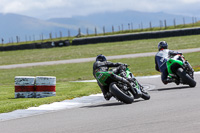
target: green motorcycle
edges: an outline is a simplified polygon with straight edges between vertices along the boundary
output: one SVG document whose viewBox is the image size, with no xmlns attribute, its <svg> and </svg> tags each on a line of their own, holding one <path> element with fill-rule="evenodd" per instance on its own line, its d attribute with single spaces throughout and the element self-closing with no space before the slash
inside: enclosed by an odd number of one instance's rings
<svg viewBox="0 0 200 133">
<path fill-rule="evenodd" d="M 127 66 L 126 69 L 124 72 L 126 76 L 126 78 L 119 75 L 113 73 L 113 71 L 101 72 L 97 72 L 96 75 L 98 81 L 101 85 L 105 86 L 109 85 L 109 90 L 116 99 L 122 102 L 129 104 L 133 102 L 134 100 L 135 99 L 142 98 L 146 100 L 148 100 L 150 99 L 150 95 L 146 92 L 144 91 L 142 87 L 134 77 L 132 73 L 131 73 L 129 68 Z"/>
<path fill-rule="evenodd" d="M 195 87 L 196 85 L 196 83 L 194 79 L 194 71 L 192 67 L 189 63 L 189 62 L 185 60 L 184 56 L 181 54 L 174 55 L 169 53 L 169 60 L 167 62 L 167 69 L 169 74 L 168 76 L 173 79 L 176 79 L 174 80 L 179 82 L 178 83 L 186 84 L 190 86 L 191 87 Z"/>
</svg>

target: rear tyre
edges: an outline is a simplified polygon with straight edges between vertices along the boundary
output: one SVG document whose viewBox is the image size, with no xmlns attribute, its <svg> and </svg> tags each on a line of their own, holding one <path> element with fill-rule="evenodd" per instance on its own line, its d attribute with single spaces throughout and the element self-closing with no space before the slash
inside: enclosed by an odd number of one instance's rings
<svg viewBox="0 0 200 133">
<path fill-rule="evenodd" d="M 178 68 L 176 72 L 177 75 L 182 78 L 184 84 L 185 83 L 187 84 L 191 87 L 195 87 L 196 86 L 196 82 L 182 69 L 184 68 Z"/>
<path fill-rule="evenodd" d="M 116 98 L 117 99 L 121 101 L 122 102 L 127 103 L 125 104 L 130 104 L 134 101 L 134 97 L 132 93 L 129 91 L 126 93 L 120 90 L 117 86 L 115 82 L 113 83 L 111 83 L 109 87 L 110 91 Z"/>
</svg>

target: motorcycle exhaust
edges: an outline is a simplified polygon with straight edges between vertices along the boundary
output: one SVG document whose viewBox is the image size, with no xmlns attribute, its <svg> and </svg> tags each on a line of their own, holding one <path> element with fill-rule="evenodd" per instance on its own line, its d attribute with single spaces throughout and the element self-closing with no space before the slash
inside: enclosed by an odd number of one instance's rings
<svg viewBox="0 0 200 133">
<path fill-rule="evenodd" d="M 130 89 L 133 93 L 134 95 L 137 94 L 133 87 L 128 80 L 115 74 L 112 74 L 111 76 L 114 80 L 119 81 L 120 81 L 127 84 L 130 88 Z"/>
</svg>

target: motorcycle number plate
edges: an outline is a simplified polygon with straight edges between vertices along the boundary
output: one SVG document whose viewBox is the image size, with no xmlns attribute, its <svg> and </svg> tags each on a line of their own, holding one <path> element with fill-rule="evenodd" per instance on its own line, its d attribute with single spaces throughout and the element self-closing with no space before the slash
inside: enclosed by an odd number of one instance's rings
<svg viewBox="0 0 200 133">
<path fill-rule="evenodd" d="M 100 79 L 103 75 L 102 73 L 96 78 Z"/>
</svg>

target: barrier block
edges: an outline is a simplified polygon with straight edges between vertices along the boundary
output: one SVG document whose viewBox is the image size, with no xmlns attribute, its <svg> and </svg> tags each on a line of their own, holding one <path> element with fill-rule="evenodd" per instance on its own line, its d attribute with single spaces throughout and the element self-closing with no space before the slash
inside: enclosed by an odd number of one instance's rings
<svg viewBox="0 0 200 133">
<path fill-rule="evenodd" d="M 46 76 L 37 76 L 35 82 L 35 90 L 36 98 L 40 98 L 54 96 L 56 95 L 56 77 Z"/>
<path fill-rule="evenodd" d="M 16 76 L 15 79 L 15 98 L 34 98 L 35 96 L 35 77 L 27 76 Z"/>
</svg>

